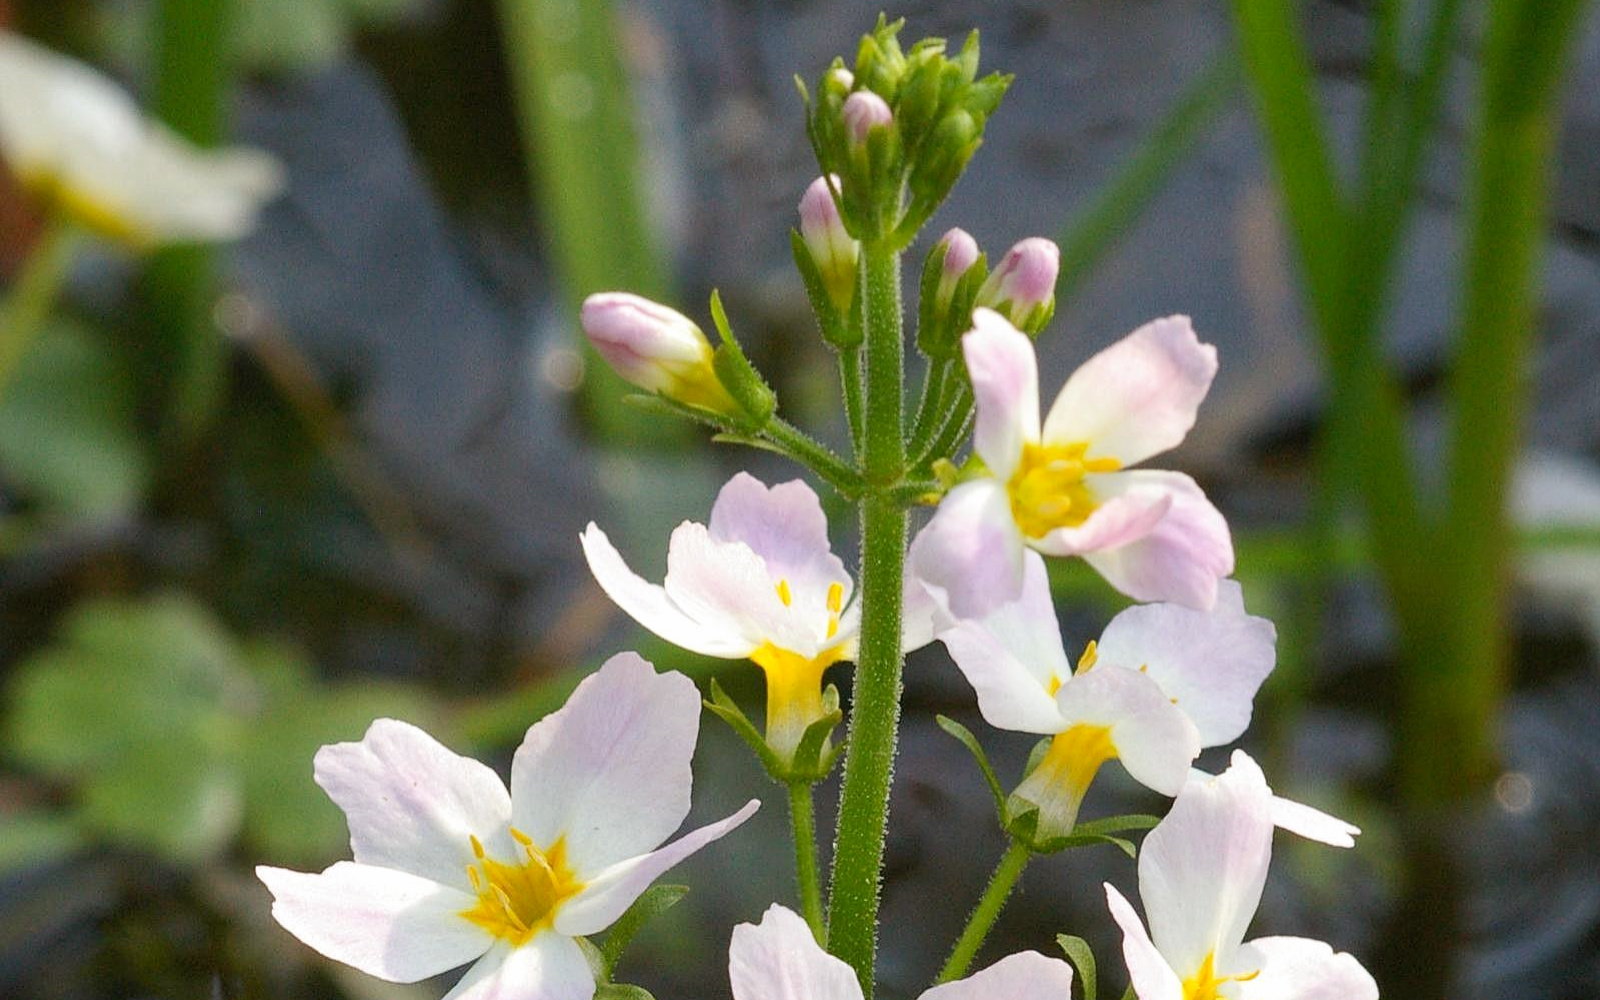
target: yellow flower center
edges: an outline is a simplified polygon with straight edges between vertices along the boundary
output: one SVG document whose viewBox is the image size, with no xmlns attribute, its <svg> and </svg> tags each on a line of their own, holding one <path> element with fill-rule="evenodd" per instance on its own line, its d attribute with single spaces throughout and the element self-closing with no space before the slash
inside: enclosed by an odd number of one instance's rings
<svg viewBox="0 0 1600 1000">
<path fill-rule="evenodd" d="M 503 863 L 487 857 L 482 844 L 474 835 L 469 839 L 477 862 L 466 870 L 479 899 L 472 908 L 461 912 L 462 916 L 515 946 L 520 946 L 553 923 L 554 915 L 560 904 L 584 888 L 566 862 L 564 838 L 560 838 L 546 850 L 539 849 L 526 834 L 512 827 L 510 833 L 523 850 L 524 858 L 520 863 Z"/>
<path fill-rule="evenodd" d="M 752 653 L 749 658 L 763 669 L 767 684 L 766 740 L 782 754 L 792 753 L 809 725 L 822 716 L 822 677 L 827 668 L 844 659 L 847 654 L 847 644 L 839 643 L 810 658 L 768 642 Z M 843 585 L 835 581 L 829 587 L 825 600 L 828 616 L 826 638 L 831 639 L 837 634 L 843 601 Z M 792 606 L 793 596 L 787 580 L 781 579 L 774 585 L 780 600 L 786 607 Z"/>
<path fill-rule="evenodd" d="M 1122 466 L 1116 458 L 1086 458 L 1089 442 L 1058 445 L 1025 443 L 1021 460 L 1007 487 L 1013 516 L 1025 537 L 1041 538 L 1056 528 L 1080 526 L 1098 505 L 1098 500 L 1082 480 L 1086 474 L 1118 471 Z"/>
<path fill-rule="evenodd" d="M 1225 984 L 1231 982 L 1245 982 L 1255 978 L 1259 974 L 1259 970 L 1241 975 L 1218 977 L 1214 974 L 1214 952 L 1208 954 L 1198 970 L 1191 976 L 1182 982 L 1183 1000 L 1217 1000 L 1221 997 L 1220 988 Z"/>
<path fill-rule="evenodd" d="M 1102 764 L 1119 756 L 1112 740 L 1110 727 L 1081 723 L 1055 736 L 1037 770 L 1047 779 L 1079 798 L 1085 794 Z"/>
</svg>

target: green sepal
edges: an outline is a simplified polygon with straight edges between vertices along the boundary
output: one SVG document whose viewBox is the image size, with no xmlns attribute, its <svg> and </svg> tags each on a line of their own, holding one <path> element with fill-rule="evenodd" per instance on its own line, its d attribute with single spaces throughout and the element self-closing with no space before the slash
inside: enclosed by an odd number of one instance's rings
<svg viewBox="0 0 1600 1000">
<path fill-rule="evenodd" d="M 862 332 L 847 321 L 847 311 L 840 310 L 829 293 L 816 263 L 802 236 L 797 230 L 790 229 L 792 255 L 817 321 L 820 334 L 825 342 L 842 349 L 856 348 L 862 341 Z"/>
<path fill-rule="evenodd" d="M 1120 1000 L 1137 1000 L 1137 995 L 1131 982 L 1125 990 Z"/>
<path fill-rule="evenodd" d="M 835 685 L 830 684 L 824 689 L 822 697 L 823 715 L 808 725 L 795 749 L 793 758 L 782 774 L 773 774 L 774 779 L 783 782 L 802 781 L 810 785 L 825 779 L 839 758 L 843 744 L 829 746 L 827 741 L 834 729 L 842 722 L 843 714 L 839 704 L 839 693 Z"/>
<path fill-rule="evenodd" d="M 1078 972 L 1077 977 L 1082 989 L 1082 1000 L 1097 1000 L 1097 969 L 1095 957 L 1088 943 L 1080 937 L 1060 933 L 1056 939 L 1058 945 Z"/>
<path fill-rule="evenodd" d="M 1076 825 L 1069 834 L 1041 840 L 1036 837 L 1037 806 L 1014 797 L 1009 802 L 1015 810 L 1006 829 L 1025 843 L 1037 854 L 1051 854 L 1070 849 L 1105 844 L 1115 846 L 1131 859 L 1137 858 L 1137 847 L 1133 842 L 1116 834 L 1150 829 L 1160 821 L 1158 817 L 1140 814 L 1115 816 Z"/>
<path fill-rule="evenodd" d="M 776 777 L 784 772 L 785 766 L 755 726 L 733 700 L 729 697 L 714 677 L 709 684 L 711 697 L 704 701 L 706 708 L 728 723 L 756 754 L 768 774 Z"/>
<path fill-rule="evenodd" d="M 710 301 L 711 314 L 722 341 L 713 354 L 713 369 L 722 385 L 743 411 L 749 422 L 746 429 L 758 430 L 768 422 L 776 408 L 776 396 L 771 387 L 749 361 L 732 334 L 718 291 L 713 290 Z"/>
<path fill-rule="evenodd" d="M 607 983 L 597 987 L 596 991 L 593 995 L 593 1000 L 655 1000 L 654 996 L 642 987 L 632 984 Z"/>
<path fill-rule="evenodd" d="M 689 890 L 687 885 L 653 885 L 640 895 L 614 923 L 599 951 L 604 964 L 605 980 L 609 979 L 626 947 L 646 923 L 672 907 L 686 896 Z"/>
<path fill-rule="evenodd" d="M 579 936 L 574 939 L 583 955 L 597 984 L 604 984 L 609 982 L 609 973 L 606 961 L 600 949 L 590 942 L 587 937 Z"/>
<path fill-rule="evenodd" d="M 722 431 L 733 432 L 735 421 L 728 414 L 705 407 L 684 403 L 658 393 L 631 393 L 620 397 L 624 403 L 648 413 L 682 418 L 708 425 Z"/>
<path fill-rule="evenodd" d="M 953 356 L 953 348 L 945 334 L 947 326 L 940 315 L 937 292 L 941 281 L 944 261 L 949 247 L 942 240 L 932 248 L 924 261 L 919 284 L 918 319 L 916 342 L 920 352 L 930 358 L 947 358 Z"/>
<path fill-rule="evenodd" d="M 972 754 L 980 769 L 995 801 L 997 812 L 1003 824 L 1005 820 L 1006 797 L 1003 789 L 981 745 L 971 731 L 960 723 L 944 715 L 936 715 L 936 721 L 940 728 L 960 742 Z"/>
</svg>

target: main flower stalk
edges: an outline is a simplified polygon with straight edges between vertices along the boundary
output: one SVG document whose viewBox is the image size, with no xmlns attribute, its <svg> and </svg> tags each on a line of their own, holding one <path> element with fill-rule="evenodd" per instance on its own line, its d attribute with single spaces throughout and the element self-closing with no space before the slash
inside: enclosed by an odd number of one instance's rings
<svg viewBox="0 0 1600 1000">
<path fill-rule="evenodd" d="M 862 621 L 847 753 L 844 765 L 830 900 L 829 949 L 855 969 L 867 1000 L 871 999 L 881 870 L 890 785 L 899 723 L 902 661 L 901 624 L 907 521 L 906 509 L 889 493 L 905 463 L 902 430 L 903 386 L 903 342 L 899 252 L 878 241 L 862 247 L 862 287 L 864 291 L 866 375 L 864 471 L 868 486 L 860 505 L 862 529 L 861 553 Z"/>
</svg>

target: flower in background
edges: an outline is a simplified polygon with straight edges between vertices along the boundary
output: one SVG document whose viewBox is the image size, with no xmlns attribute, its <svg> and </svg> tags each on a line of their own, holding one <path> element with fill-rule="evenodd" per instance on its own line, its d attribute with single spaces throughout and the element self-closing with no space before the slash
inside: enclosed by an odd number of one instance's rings
<svg viewBox="0 0 1600 1000">
<path fill-rule="evenodd" d="M 1125 468 L 1178 445 L 1191 427 L 1217 368 L 1215 348 L 1200 343 L 1185 316 L 1153 321 L 1092 357 L 1068 379 L 1040 428 L 1037 365 L 1031 341 L 996 312 L 979 308 L 962 344 L 976 399 L 975 451 L 986 467 L 983 474 L 951 489 L 920 536 L 912 568 L 958 618 L 977 618 L 1021 593 L 1025 549 L 1056 556 L 1081 556 L 1119 590 L 1141 601 L 1173 601 L 1204 610 L 1215 604 L 1218 582 L 1232 573 L 1233 551 L 1227 524 L 1189 476 L 1175 472 Z"/>
<path fill-rule="evenodd" d="M 12 34 L 0 30 L 0 156 L 26 189 L 47 203 L 53 211 L 98 234 L 140 249 L 174 242 L 235 240 L 252 230 L 259 208 L 283 189 L 283 171 L 268 155 L 250 149 L 201 150 L 143 114 L 125 91 L 94 69 Z"/>
<path fill-rule="evenodd" d="M 765 673 L 767 685 L 767 741 L 783 758 L 792 754 L 808 726 L 823 717 L 822 676 L 831 665 L 855 658 L 860 622 L 860 606 L 853 602 L 853 581 L 829 545 L 826 519 L 816 494 L 799 479 L 770 487 L 742 471 L 720 489 L 707 525 L 685 521 L 671 535 L 664 584 L 651 584 L 632 572 L 601 529 L 591 522 L 580 539 L 591 570 L 604 591 L 637 622 L 673 644 L 711 657 L 753 660 Z M 914 647 L 932 639 L 925 614 L 908 607 L 907 645 Z"/>
<path fill-rule="evenodd" d="M 1274 800 L 1257 764 L 1241 751 L 1235 751 L 1230 768 L 1222 776 L 1186 786 L 1165 818 L 1145 837 L 1138 860 L 1140 894 L 1150 926 L 1149 934 L 1126 899 L 1108 883 L 1105 888 L 1111 913 L 1124 932 L 1123 950 L 1134 992 L 1143 1000 L 1377 1000 L 1377 985 L 1357 960 L 1318 941 L 1295 937 L 1269 937 L 1243 941 L 1260 899 L 1270 861 Z"/>
<path fill-rule="evenodd" d="M 1276 633 L 1271 621 L 1246 613 L 1239 584 L 1222 580 L 1216 605 L 1207 613 L 1175 604 L 1135 605 L 1112 618 L 1099 641 L 1089 643 L 1074 670 L 1063 647 L 1042 556 L 1027 552 L 1022 596 L 981 619 L 957 621 L 937 634 L 975 690 L 984 719 L 997 728 L 1054 736 L 1050 749 L 1014 794 L 1039 809 L 1036 837 L 1046 839 L 1068 833 L 1091 782 L 1104 762 L 1118 758 L 1135 779 L 1164 795 L 1177 795 L 1188 781 L 1210 779 L 1189 766 L 1202 748 L 1225 745 L 1241 736 L 1250 722 L 1254 696 L 1274 667 Z M 1351 846 L 1358 829 L 1304 805 L 1277 798 L 1274 813 L 1284 828 L 1336 846 Z"/>
<path fill-rule="evenodd" d="M 772 905 L 759 924 L 740 924 L 734 928 L 729 951 L 729 972 L 734 1000 L 862 1000 L 862 989 L 851 966 L 821 949 L 803 919 L 783 906 Z M 920 994 L 921 1000 L 1070 1000 L 1073 969 L 1066 963 L 1029 950 L 1011 955 L 968 978 L 936 986 Z"/>
<path fill-rule="evenodd" d="M 376 720 L 360 742 L 326 746 L 316 755 L 315 778 L 349 817 L 353 858 L 315 874 L 262 866 L 256 872 L 274 895 L 273 915 L 282 926 L 323 955 L 390 982 L 415 982 L 476 960 L 450 996 L 459 999 L 511 996 L 588 1000 L 596 990 L 593 975 L 576 939 L 609 927 L 659 874 L 744 822 L 759 805 L 753 801 L 733 815 L 656 849 L 684 820 L 690 805 L 690 763 L 698 733 L 700 695 L 682 674 L 661 674 L 635 653 L 615 656 L 579 686 L 563 708 L 532 726 L 512 762 L 510 794 L 492 769 L 453 753 L 415 727 L 393 720 Z"/>
<path fill-rule="evenodd" d="M 692 320 L 671 308 L 631 293 L 610 292 L 588 295 L 581 308 L 581 326 L 601 357 L 627 382 L 676 401 L 730 415 L 743 412 L 722 383 L 713 366 L 713 349 L 702 330 Z"/>
</svg>

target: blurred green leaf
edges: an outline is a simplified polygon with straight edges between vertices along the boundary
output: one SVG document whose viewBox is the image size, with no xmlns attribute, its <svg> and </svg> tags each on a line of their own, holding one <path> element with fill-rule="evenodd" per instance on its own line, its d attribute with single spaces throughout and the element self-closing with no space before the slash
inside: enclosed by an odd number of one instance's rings
<svg viewBox="0 0 1600 1000">
<path fill-rule="evenodd" d="M 79 815 L 86 828 L 116 841 L 155 850 L 173 860 L 192 861 L 209 857 L 227 845 L 237 831 L 243 807 L 241 791 L 235 770 L 227 763 L 227 747 L 200 731 L 177 730 L 164 740 L 146 742 L 108 762 L 83 784 Z"/>
<path fill-rule="evenodd" d="M 14 380 L 0 401 L 0 475 L 38 503 L 69 514 L 104 514 L 136 506 L 148 484 L 151 469 L 137 427 L 135 386 L 127 370 L 102 342 L 78 324 L 54 319 L 21 362 Z"/>
<path fill-rule="evenodd" d="M 235 0 L 236 10 L 233 14 L 234 48 L 241 67 L 246 70 L 298 70 L 324 65 L 346 53 L 354 33 L 364 28 L 377 27 L 405 15 L 417 6 L 417 0 Z M 154 4 L 116 4 L 101 15 L 107 44 L 118 56 L 140 56 L 150 50 Z"/>
<path fill-rule="evenodd" d="M 77 849 L 84 841 L 77 827 L 68 819 L 58 814 L 44 812 L 0 813 L 0 874 L 16 868 L 48 861 Z"/>
</svg>

